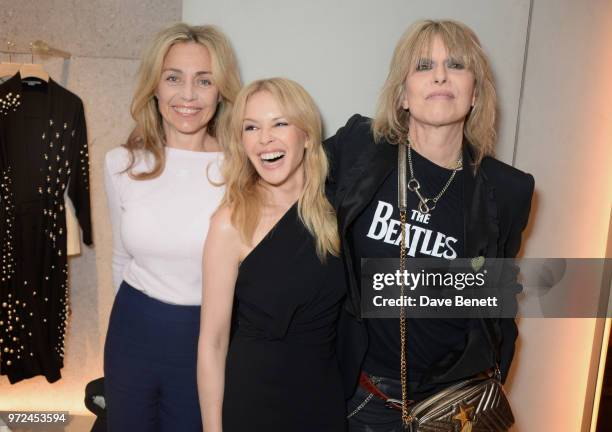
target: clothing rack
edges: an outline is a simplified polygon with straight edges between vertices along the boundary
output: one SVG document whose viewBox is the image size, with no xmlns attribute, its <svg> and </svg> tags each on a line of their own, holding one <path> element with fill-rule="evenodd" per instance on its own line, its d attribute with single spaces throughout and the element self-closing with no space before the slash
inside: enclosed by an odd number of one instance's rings
<svg viewBox="0 0 612 432">
<path fill-rule="evenodd" d="M 29 54 L 33 56 L 36 55 L 40 55 L 56 57 L 60 57 L 66 59 L 71 59 L 71 53 L 66 51 L 51 47 L 48 43 L 42 40 L 37 40 L 30 43 L 30 51 L 20 51 L 11 49 L 11 45 L 14 49 L 15 44 L 10 41 L 7 42 L 7 49 L 0 49 L 0 52 L 6 54 L 10 55 L 15 54 Z"/>
<path fill-rule="evenodd" d="M 37 40 L 30 43 L 30 51 L 24 51 L 16 50 L 14 41 L 6 41 L 7 49 L 0 49 L 0 53 L 8 54 L 8 63 L 0 62 L 0 68 L 3 75 L 12 75 L 19 70 L 23 76 L 31 76 L 36 77 L 48 82 L 49 76 L 41 64 L 34 64 L 34 56 L 46 56 L 63 58 L 62 76 L 61 83 L 65 87 L 67 83 L 67 72 L 71 57 L 71 53 L 63 50 L 52 47 L 46 42 L 42 40 Z M 30 64 L 22 62 L 13 63 L 12 54 L 27 54 L 31 55 L 31 59 Z"/>
<path fill-rule="evenodd" d="M 69 52 L 50 47 L 43 41 L 36 41 L 31 44 L 33 45 L 38 43 L 49 48 L 49 50 L 53 49 L 55 54 L 47 53 L 44 47 L 41 52 L 23 51 L 14 50 L 15 44 L 9 40 L 7 43 L 8 49 L 4 49 L 0 48 L 0 53 L 12 55 L 13 54 L 21 54 L 19 55 L 27 54 L 31 55 L 34 54 L 38 55 L 57 56 L 67 59 L 71 59 L 73 55 Z M 139 60 L 139 55 L 133 56 L 102 55 L 79 54 L 74 57 L 77 58 L 102 59 L 125 60 Z M 35 51 L 36 50 L 38 45 L 34 46 Z M 12 45 L 13 49 L 10 49 Z"/>
</svg>

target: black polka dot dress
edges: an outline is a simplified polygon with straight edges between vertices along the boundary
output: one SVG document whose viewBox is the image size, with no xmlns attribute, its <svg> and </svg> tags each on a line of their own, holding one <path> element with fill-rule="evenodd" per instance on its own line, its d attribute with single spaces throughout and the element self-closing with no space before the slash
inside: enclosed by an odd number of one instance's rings
<svg viewBox="0 0 612 432">
<path fill-rule="evenodd" d="M 64 196 L 66 192 L 72 203 L 83 233 L 84 244 L 92 245 L 89 188 L 89 170 L 87 136 L 82 102 L 79 98 L 50 79 L 48 83 L 37 79 L 28 78 L 24 80 L 18 73 L 0 86 L 0 236 L 1 244 L 0 267 L 0 374 L 7 375 L 11 384 L 38 375 L 44 375 L 50 383 L 61 379 L 60 370 L 63 366 L 64 338 L 69 315 L 68 274 L 66 251 L 66 221 Z"/>
</svg>

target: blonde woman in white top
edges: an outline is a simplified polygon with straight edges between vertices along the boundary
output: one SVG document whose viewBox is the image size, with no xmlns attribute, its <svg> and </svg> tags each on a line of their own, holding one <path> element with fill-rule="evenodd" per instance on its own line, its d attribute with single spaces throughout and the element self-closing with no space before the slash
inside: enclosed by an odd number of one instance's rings
<svg viewBox="0 0 612 432">
<path fill-rule="evenodd" d="M 118 291 L 111 315 L 105 349 L 105 385 L 109 431 L 200 431 L 201 424 L 196 381 L 196 363 L 202 280 L 201 268 L 202 252 L 210 216 L 221 200 L 224 189 L 215 185 L 221 179 L 219 169 L 221 150 L 217 126 L 227 114 L 240 87 L 239 76 L 234 54 L 228 41 L 218 29 L 210 26 L 193 27 L 180 23 L 159 32 L 151 42 L 142 59 L 132 110 L 137 127 L 126 145 L 110 151 L 106 156 L 105 179 L 113 232 L 113 283 Z"/>
</svg>

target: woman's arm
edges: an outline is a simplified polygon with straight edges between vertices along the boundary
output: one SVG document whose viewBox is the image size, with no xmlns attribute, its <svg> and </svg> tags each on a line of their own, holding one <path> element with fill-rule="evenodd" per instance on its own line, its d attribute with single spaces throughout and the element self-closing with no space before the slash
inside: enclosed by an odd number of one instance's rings
<svg viewBox="0 0 612 432">
<path fill-rule="evenodd" d="M 504 246 L 504 258 L 515 258 L 520 249 L 523 231 L 528 223 L 534 189 L 534 177 L 526 173 L 523 178 L 521 190 L 514 194 L 514 201 L 521 204 L 516 204 L 517 212 L 510 228 L 507 240 Z M 502 383 L 506 380 L 515 353 L 515 344 L 518 334 L 518 330 L 515 319 L 511 318 L 499 319 L 501 334 L 500 359 L 500 368 L 502 375 Z M 522 290 L 522 285 L 517 281 L 518 268 L 514 266 L 504 265 L 500 281 L 502 292 L 504 308 L 508 308 L 516 313 L 518 306 L 516 297 Z"/>
<path fill-rule="evenodd" d="M 117 168 L 113 166 L 113 159 L 115 155 L 110 152 L 106 155 L 105 161 L 104 174 L 105 186 L 112 230 L 112 274 L 113 286 L 116 293 L 122 281 L 125 268 L 132 258 L 125 248 L 121 236 L 121 218 L 122 208 L 121 198 L 117 182 Z"/>
<path fill-rule="evenodd" d="M 241 243 L 239 234 L 230 222 L 231 212 L 225 207 L 220 209 L 213 215 L 204 248 L 203 259 L 203 298 L 198 349 L 197 377 L 200 406 L 205 432 L 222 432 L 222 408 L 226 359 L 228 349 L 234 291 L 240 260 Z"/>
<path fill-rule="evenodd" d="M 341 161 L 342 148 L 346 139 L 352 132 L 357 124 L 367 119 L 355 113 L 347 122 L 348 123 L 337 130 L 336 134 L 324 140 L 323 144 L 328 160 L 329 166 L 328 175 L 326 181 L 326 194 L 332 205 L 336 208 L 335 196 L 338 180 L 338 171 Z"/>
</svg>

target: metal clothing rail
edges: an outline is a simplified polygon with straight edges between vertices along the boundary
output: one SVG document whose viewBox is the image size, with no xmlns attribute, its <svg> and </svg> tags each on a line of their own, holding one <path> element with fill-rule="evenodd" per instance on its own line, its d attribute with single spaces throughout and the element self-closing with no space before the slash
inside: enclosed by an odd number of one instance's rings
<svg viewBox="0 0 612 432">
<path fill-rule="evenodd" d="M 66 59 L 71 59 L 71 53 L 69 52 L 52 47 L 46 42 L 42 40 L 36 40 L 30 44 L 30 51 L 20 51 L 11 49 L 11 45 L 14 49 L 15 44 L 11 42 L 7 42 L 7 49 L 0 50 L 0 52 L 10 55 L 17 54 L 29 54 L 33 56 L 36 55 L 59 57 Z"/>
</svg>

